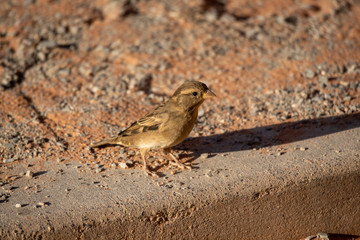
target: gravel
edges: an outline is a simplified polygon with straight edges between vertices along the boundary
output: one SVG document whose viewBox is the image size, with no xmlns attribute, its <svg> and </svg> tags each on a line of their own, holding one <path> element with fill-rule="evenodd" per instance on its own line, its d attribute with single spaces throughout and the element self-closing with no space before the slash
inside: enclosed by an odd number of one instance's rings
<svg viewBox="0 0 360 240">
<path fill-rule="evenodd" d="M 195 160 L 199 151 L 202 162 L 210 162 L 214 153 L 218 153 L 219 157 L 230 158 L 221 148 L 233 151 L 240 143 L 243 149 L 258 151 L 264 140 L 263 136 L 254 134 L 257 129 L 277 124 L 281 127 L 283 123 L 347 115 L 360 112 L 360 63 L 356 54 L 359 50 L 358 15 L 359 7 L 356 1 L 335 1 L 332 5 L 319 0 L 314 6 L 296 1 L 290 5 L 269 8 L 267 1 L 260 1 L 259 6 L 243 1 L 196 1 L 191 4 L 187 1 L 80 1 L 74 6 L 65 1 L 8 0 L 1 2 L 0 61 L 0 184 L 0 203 L 7 201 L 16 190 L 16 182 L 24 175 L 29 183 L 26 193 L 40 195 L 47 184 L 35 185 L 47 178 L 47 171 L 55 170 L 57 178 L 53 181 L 66 177 L 70 170 L 101 173 L 110 168 L 122 168 L 129 172 L 142 166 L 138 151 L 121 147 L 97 149 L 91 153 L 87 148 L 90 143 L 116 134 L 169 97 L 183 81 L 191 79 L 206 82 L 218 97 L 201 105 L 197 124 L 192 134 L 191 142 L 199 146 L 193 147 Z M 149 167 L 159 167 L 160 171 L 168 171 L 176 177 L 183 172 L 175 170 L 159 154 L 149 158 Z M 218 170 L 201 170 L 203 166 L 198 165 L 204 177 L 215 178 Z M 270 151 L 273 157 L 286 158 L 290 153 L 285 150 Z M 55 169 L 42 169 L 46 161 L 55 161 L 59 163 Z M 178 189 L 175 183 L 162 183 L 163 187 Z M 231 133 L 241 132 L 239 139 L 233 139 Z M 68 161 L 80 161 L 85 167 L 80 167 L 79 162 L 69 166 Z M 264 133 L 277 135 L 275 127 Z M 202 152 L 209 148 L 212 143 L 211 155 Z M 301 146 L 295 150 L 307 151 L 309 147 Z M 47 206 L 47 202 L 39 202 L 36 207 Z M 73 195 L 69 188 L 64 195 Z M 343 154 L 340 149 L 335 149 L 336 153 Z M 106 174 L 94 175 L 105 178 Z"/>
<path fill-rule="evenodd" d="M 5 173 L 7 167 L 36 159 L 39 163 L 53 160 L 60 162 L 71 159 L 89 163 L 95 159 L 105 165 L 93 167 L 98 174 L 108 168 L 117 168 L 114 163 L 121 162 L 120 168 L 138 167 L 138 154 L 132 150 L 120 148 L 118 152 L 111 150 L 101 150 L 92 155 L 85 148 L 89 143 L 110 135 L 114 135 L 163 101 L 168 98 L 179 84 L 190 79 L 206 82 L 218 96 L 215 101 L 205 102 L 200 109 L 198 121 L 192 134 L 194 138 L 201 136 L 214 135 L 215 142 L 221 144 L 222 139 L 228 132 L 255 128 L 261 125 L 358 113 L 360 109 L 359 60 L 352 55 L 359 47 L 358 35 L 355 31 L 350 39 L 340 39 L 359 23 L 354 17 L 357 7 L 354 3 L 336 4 L 328 11 L 313 12 L 310 7 L 299 4 L 292 6 L 300 11 L 282 11 L 266 9 L 269 13 L 238 13 L 246 6 L 235 2 L 222 2 L 206 7 L 208 3 L 191 5 L 180 1 L 161 1 L 151 7 L 151 11 L 143 11 L 152 3 L 133 1 L 110 1 L 104 4 L 85 3 L 78 9 L 69 9 L 61 1 L 58 7 L 64 11 L 45 8 L 36 15 L 20 14 L 28 9 L 19 3 L 17 10 L 5 9 L 12 12 L 2 16 L 1 40 L 5 47 L 0 49 L 1 108 L 0 117 L 0 160 Z M 254 136 L 246 143 L 250 146 L 260 144 L 261 138 Z M 164 163 L 153 160 L 150 166 L 159 166 Z M 205 154 L 199 157 L 206 160 L 210 156 Z M 332 59 L 325 52 L 335 53 Z M 32 1 L 40 6 L 44 7 L 41 2 Z M 30 178 L 34 175 L 29 172 L 26 176 Z M 185 23 L 187 28 L 180 27 Z"/>
<path fill-rule="evenodd" d="M 259 116 L 263 118 L 270 117 L 280 121 L 290 119 L 298 120 L 305 119 L 310 119 L 341 114 L 350 114 L 360 111 L 360 104 L 355 102 L 350 104 L 345 102 L 351 101 L 351 95 L 354 90 L 358 93 L 360 84 L 359 82 L 354 82 L 350 84 L 347 84 L 336 79 L 330 82 L 326 76 L 320 75 L 318 80 L 320 81 L 309 83 L 305 86 L 300 85 L 293 87 L 288 87 L 268 92 L 264 94 L 255 94 L 249 101 L 250 114 L 253 116 Z"/>
<path fill-rule="evenodd" d="M 11 159 L 5 159 L 4 158 L 3 163 L 10 163 L 15 161 L 15 159 L 13 158 L 9 158 Z"/>
</svg>

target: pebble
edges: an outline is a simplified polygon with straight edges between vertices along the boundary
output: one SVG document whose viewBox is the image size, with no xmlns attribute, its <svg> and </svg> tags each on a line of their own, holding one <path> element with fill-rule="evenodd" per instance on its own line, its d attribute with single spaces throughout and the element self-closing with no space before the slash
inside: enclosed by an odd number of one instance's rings
<svg viewBox="0 0 360 240">
<path fill-rule="evenodd" d="M 137 153 L 133 150 L 129 150 L 131 151 L 128 151 L 128 155 L 131 156 L 137 155 L 135 154 Z"/>
<path fill-rule="evenodd" d="M 22 206 L 23 205 L 18 203 L 16 204 L 15 205 L 16 208 L 21 208 Z"/>
<path fill-rule="evenodd" d="M 3 202 L 7 200 L 9 196 L 3 193 L 0 193 L 0 201 Z"/>
<path fill-rule="evenodd" d="M 129 168 L 129 167 L 126 163 L 122 162 L 121 162 L 118 164 L 120 168 L 125 169 Z"/>
<path fill-rule="evenodd" d="M 323 239 L 326 240 L 324 239 L 329 239 L 329 234 L 325 233 L 321 233 L 323 232 L 317 234 L 317 238 Z"/>
<path fill-rule="evenodd" d="M 10 192 L 15 189 L 14 188 L 14 187 L 9 185 L 5 185 L 5 186 L 0 187 L 6 191 Z"/>
<path fill-rule="evenodd" d="M 121 1 L 110 1 L 102 8 L 105 19 L 109 21 L 114 20 L 115 20 L 121 17 L 125 11 L 123 4 Z"/>
<path fill-rule="evenodd" d="M 39 52 L 37 55 L 38 59 L 41 61 L 45 61 L 46 59 L 46 54 L 43 52 Z"/>
<path fill-rule="evenodd" d="M 208 170 L 205 174 L 205 176 L 210 177 L 214 176 L 213 175 L 213 171 L 212 170 Z"/>
<path fill-rule="evenodd" d="M 88 63 L 82 63 L 79 68 L 78 70 L 81 75 L 86 78 L 90 77 L 93 73 L 92 66 Z"/>
<path fill-rule="evenodd" d="M 310 79 L 314 78 L 316 74 L 311 68 L 307 68 L 303 73 L 303 76 L 306 78 Z"/>
<path fill-rule="evenodd" d="M 206 13 L 205 16 L 205 17 L 208 22 L 213 22 L 217 20 L 218 16 L 217 10 L 214 8 L 209 9 Z"/>
<path fill-rule="evenodd" d="M 353 98 L 351 96 L 347 96 L 342 99 L 345 101 L 349 101 Z"/>
<path fill-rule="evenodd" d="M 3 163 L 10 163 L 15 161 L 15 159 L 13 158 L 9 158 L 11 159 L 5 159 L 4 158 Z"/>
<path fill-rule="evenodd" d="M 25 176 L 29 178 L 32 178 L 34 176 L 34 172 L 30 171 L 32 170 L 27 170 Z"/>
<path fill-rule="evenodd" d="M 42 50 L 51 49 L 57 46 L 57 43 L 55 41 L 51 40 L 44 40 L 46 41 L 41 41 L 37 46 L 36 48 L 39 50 Z"/>
<path fill-rule="evenodd" d="M 201 117 L 203 116 L 205 112 L 204 109 L 200 108 L 202 109 L 199 109 L 198 116 Z"/>
<path fill-rule="evenodd" d="M 45 207 L 43 206 L 47 206 L 50 205 L 46 202 L 40 202 L 39 201 L 38 206 Z"/>
<path fill-rule="evenodd" d="M 126 163 L 128 167 L 133 167 L 134 165 L 134 161 L 132 160 L 127 160 Z"/>
<path fill-rule="evenodd" d="M 326 233 L 319 233 L 316 235 L 312 235 L 305 238 L 304 240 L 320 239 L 323 240 L 329 240 L 329 235 Z"/>
<path fill-rule="evenodd" d="M 144 92 L 149 93 L 151 89 L 151 83 L 153 79 L 152 75 L 151 74 L 137 73 L 136 74 L 133 79 L 132 77 L 130 80 L 129 87 L 129 89 L 136 88 Z"/>
<path fill-rule="evenodd" d="M 210 154 L 208 153 L 202 153 L 200 156 L 200 158 L 205 159 L 209 158 Z"/>
<path fill-rule="evenodd" d="M 300 147 L 299 150 L 301 151 L 305 151 L 309 149 L 306 147 Z"/>
<path fill-rule="evenodd" d="M 327 84 L 328 82 L 328 77 L 324 75 L 320 75 L 318 79 L 321 84 Z"/>
</svg>

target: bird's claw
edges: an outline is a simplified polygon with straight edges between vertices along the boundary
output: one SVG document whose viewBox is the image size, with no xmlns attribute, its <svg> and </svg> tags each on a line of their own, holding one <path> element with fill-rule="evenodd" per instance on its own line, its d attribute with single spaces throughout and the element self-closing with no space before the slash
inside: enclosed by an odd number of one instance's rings
<svg viewBox="0 0 360 240">
<path fill-rule="evenodd" d="M 177 162 L 173 161 L 170 161 L 170 164 L 174 166 L 184 170 L 184 169 L 189 170 L 193 169 L 192 168 L 190 165 L 186 165 L 180 162 L 176 161 Z"/>
<path fill-rule="evenodd" d="M 146 167 L 145 169 L 144 167 L 144 171 L 147 176 L 154 177 L 158 177 L 158 174 L 156 172 L 152 171 Z"/>
</svg>

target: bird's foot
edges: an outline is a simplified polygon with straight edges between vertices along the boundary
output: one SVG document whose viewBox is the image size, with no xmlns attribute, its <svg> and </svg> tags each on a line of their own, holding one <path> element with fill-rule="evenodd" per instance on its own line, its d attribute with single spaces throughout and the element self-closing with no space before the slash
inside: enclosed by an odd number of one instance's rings
<svg viewBox="0 0 360 240">
<path fill-rule="evenodd" d="M 156 172 L 149 169 L 148 167 L 144 167 L 144 171 L 147 176 L 154 177 L 158 177 L 159 176 Z"/>
<path fill-rule="evenodd" d="M 193 168 L 189 165 L 186 165 L 178 161 L 170 161 L 170 163 L 171 165 L 179 168 L 185 170 L 183 169 L 190 170 Z"/>
<path fill-rule="evenodd" d="M 193 168 L 189 165 L 186 165 L 180 162 L 177 157 L 176 157 L 171 153 L 169 151 L 169 155 L 172 157 L 173 161 L 170 161 L 170 164 L 177 167 L 181 169 L 185 169 L 190 170 Z"/>
</svg>

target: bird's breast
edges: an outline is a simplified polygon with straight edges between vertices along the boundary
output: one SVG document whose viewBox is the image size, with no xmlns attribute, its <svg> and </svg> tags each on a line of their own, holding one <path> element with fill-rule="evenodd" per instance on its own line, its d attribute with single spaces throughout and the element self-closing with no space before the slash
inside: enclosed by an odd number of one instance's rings
<svg viewBox="0 0 360 240">
<path fill-rule="evenodd" d="M 190 114 L 184 114 L 180 116 L 177 117 L 177 121 L 174 121 L 174 122 L 173 126 L 170 126 L 164 133 L 169 136 L 168 137 L 169 141 L 169 146 L 165 146 L 167 147 L 171 147 L 176 145 L 182 142 L 189 135 L 192 130 L 197 119 L 198 113 L 197 109 Z"/>
</svg>

